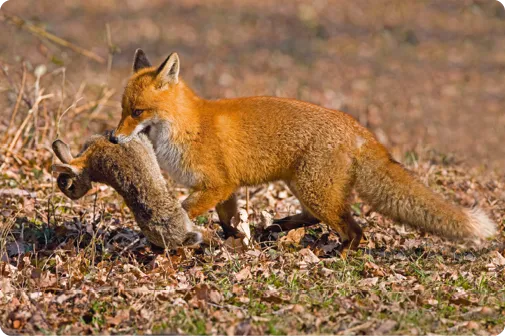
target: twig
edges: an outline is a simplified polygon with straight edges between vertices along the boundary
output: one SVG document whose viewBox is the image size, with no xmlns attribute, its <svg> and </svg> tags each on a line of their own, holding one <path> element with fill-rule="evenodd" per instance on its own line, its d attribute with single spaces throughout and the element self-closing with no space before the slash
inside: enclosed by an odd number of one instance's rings
<svg viewBox="0 0 505 336">
<path fill-rule="evenodd" d="M 17 91 L 17 89 L 15 85 L 13 84 L 12 80 L 9 75 L 4 65 L 0 66 L 0 67 L 3 73 L 10 85 L 13 90 Z M 23 100 L 29 109 L 30 109 L 34 106 L 33 105 L 30 99 L 24 94 L 23 93 L 22 98 Z"/>
<path fill-rule="evenodd" d="M 61 46 L 66 47 L 72 50 L 101 64 L 105 64 L 105 59 L 95 53 L 78 46 L 59 37 L 53 34 L 48 32 L 44 29 L 36 26 L 19 17 L 15 15 L 10 14 L 6 14 L 4 10 L 2 13 L 7 22 L 27 31 L 36 36 L 44 38 L 52 42 Z"/>
<path fill-rule="evenodd" d="M 29 113 L 24 120 L 16 133 L 8 148 L 8 152 L 12 152 L 12 150 L 17 142 L 21 134 L 25 127 L 32 117 L 34 115 L 31 113 Z"/>
<path fill-rule="evenodd" d="M 46 102 L 44 101 L 42 105 L 43 106 L 44 118 L 44 128 L 41 130 L 43 131 L 39 142 L 43 144 L 47 134 L 50 127 L 49 117 L 48 115 Z"/>
<path fill-rule="evenodd" d="M 140 241 L 140 238 L 136 238 L 135 240 L 125 247 L 122 250 L 119 254 L 117 258 L 118 259 L 122 256 L 124 252 L 125 252 L 130 248 Z M 112 262 L 111 266 L 110 266 L 106 276 L 106 283 L 110 275 L 114 265 Z"/>
<path fill-rule="evenodd" d="M 33 106 L 33 108 L 28 111 L 28 114 L 22 123 L 15 135 L 13 139 L 8 147 L 8 152 L 6 156 L 10 154 L 9 152 L 13 152 L 13 149 L 26 126 L 33 116 L 34 114 L 34 110 L 38 109 L 38 105 L 42 100 L 47 99 L 53 97 L 53 94 L 50 94 L 46 95 L 37 97 L 36 101 Z M 0 166 L 0 170 L 4 167 L 6 163 L 5 162 Z M 41 95 L 42 93 L 43 89 L 40 93 Z"/>
<path fill-rule="evenodd" d="M 115 48 L 112 42 L 112 40 L 111 31 L 110 26 L 108 22 L 106 25 L 106 33 L 108 49 L 107 69 L 106 80 L 107 85 L 109 82 L 111 70 L 112 69 L 113 57 L 115 53 Z"/>
<path fill-rule="evenodd" d="M 57 121 L 57 126 L 56 124 L 57 132 L 58 137 L 60 133 L 59 130 L 61 121 L 64 115 L 70 110 L 75 108 L 77 104 L 82 98 L 81 96 L 80 98 L 76 99 L 66 110 L 62 113 Z"/>
<path fill-rule="evenodd" d="M 15 106 L 11 115 L 7 129 L 9 131 L 11 127 L 18 110 L 22 97 L 23 97 L 26 79 L 26 67 L 24 63 L 23 64 L 23 71 L 21 87 L 19 91 Z M 7 131 L 4 138 L 2 142 L 6 141 L 8 137 L 8 131 Z"/>
<path fill-rule="evenodd" d="M 3 148 L 3 151 L 4 149 L 5 153 L 9 153 L 20 165 L 22 163 L 29 164 L 29 161 L 23 157 L 18 154 L 11 151 L 7 148 Z"/>
<path fill-rule="evenodd" d="M 66 68 L 61 68 L 62 70 L 62 74 L 61 93 L 61 98 L 57 113 L 56 118 L 54 121 L 55 123 L 59 120 L 61 115 L 63 111 L 63 104 L 65 96 L 65 90 L 66 72 Z M 59 125 L 57 125 L 56 130 L 56 138 L 60 138 L 59 129 Z"/>
<path fill-rule="evenodd" d="M 99 99 L 86 103 L 76 108 L 72 117 L 74 118 L 87 110 L 93 109 L 97 108 L 100 105 L 110 107 L 115 109 L 120 107 L 120 105 L 116 102 L 110 102 L 103 98 L 107 98 L 110 99 L 110 97 L 115 93 L 114 89 L 111 95 L 108 90 L 103 94 L 109 97 L 103 97 Z"/>
<path fill-rule="evenodd" d="M 249 188 L 247 187 L 245 187 L 246 201 L 246 211 L 249 216 L 250 197 Z"/>
<path fill-rule="evenodd" d="M 39 137 L 38 120 L 39 103 L 36 108 L 33 109 L 33 117 L 34 137 L 33 136 L 34 143 L 34 149 L 37 149 Z M 39 97 L 41 95 L 40 86 L 40 80 L 46 71 L 45 68 L 41 71 L 39 71 L 39 70 L 43 69 L 38 67 L 35 72 L 36 76 L 35 87 L 35 97 Z"/>
<path fill-rule="evenodd" d="M 114 89 L 108 89 L 108 90 L 104 88 L 103 92 L 104 90 L 103 96 L 98 102 L 91 114 L 89 116 L 89 120 L 93 120 L 94 117 L 95 119 L 96 114 L 97 116 L 102 109 L 102 108 L 109 99 L 114 95 L 115 91 Z"/>
</svg>

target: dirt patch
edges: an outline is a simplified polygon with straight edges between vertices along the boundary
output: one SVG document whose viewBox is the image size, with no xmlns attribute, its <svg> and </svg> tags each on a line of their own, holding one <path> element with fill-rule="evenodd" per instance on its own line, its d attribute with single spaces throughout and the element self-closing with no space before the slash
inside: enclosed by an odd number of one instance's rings
<svg viewBox="0 0 505 336">
<path fill-rule="evenodd" d="M 106 68 L 68 50 L 59 48 L 5 23 L 0 23 L 2 29 L 0 57 L 5 63 L 15 65 L 24 59 L 34 66 L 45 63 L 51 71 L 63 65 L 75 92 L 84 83 L 86 93 L 105 83 L 116 91 L 111 101 L 117 102 L 125 80 L 130 73 L 133 51 L 138 47 L 143 47 L 152 59 L 159 63 L 170 52 L 177 51 L 181 57 L 183 78 L 202 95 L 209 98 L 255 95 L 273 95 L 297 98 L 348 112 L 380 134 L 390 147 L 400 146 L 403 152 L 418 145 L 431 147 L 447 154 L 454 153 L 471 166 L 483 166 L 496 169 L 505 167 L 505 114 L 502 109 L 504 101 L 505 27 L 505 9 L 496 1 L 426 1 L 422 2 L 388 1 L 318 2 L 290 1 L 281 6 L 261 1 L 179 1 L 168 4 L 164 1 L 66 1 L 56 6 L 51 0 L 10 1 L 2 8 L 8 13 L 17 14 L 107 59 L 108 49 L 106 28 L 109 24 L 115 55 L 109 77 Z M 118 105 L 91 116 L 113 127 L 119 118 Z M 86 104 L 90 98 L 86 94 L 79 104 Z M 3 114 L 8 112 L 7 105 L 3 104 Z"/>
</svg>

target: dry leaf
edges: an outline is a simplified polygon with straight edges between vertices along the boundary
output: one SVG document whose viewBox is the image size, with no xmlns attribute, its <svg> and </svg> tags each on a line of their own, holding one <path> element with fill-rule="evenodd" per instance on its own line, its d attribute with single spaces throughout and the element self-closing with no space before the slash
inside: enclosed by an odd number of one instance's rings
<svg viewBox="0 0 505 336">
<path fill-rule="evenodd" d="M 261 299 L 262 301 L 270 303 L 281 304 L 287 302 L 289 302 L 289 299 L 282 297 L 278 292 L 274 291 L 267 291 L 262 295 Z"/>
<path fill-rule="evenodd" d="M 129 319 L 130 317 L 130 315 L 129 310 L 119 310 L 114 317 L 110 317 L 110 316 L 106 318 L 106 322 L 110 325 L 111 325 L 115 326 L 120 324 L 122 322 Z"/>
<path fill-rule="evenodd" d="M 390 334 L 390 331 L 394 329 L 397 325 L 398 324 L 396 321 L 392 320 L 387 320 L 383 322 L 382 322 L 380 326 L 372 333 L 378 335 Z"/>
<path fill-rule="evenodd" d="M 244 243 L 244 239 L 240 238 L 229 237 L 225 240 L 224 245 L 236 253 L 241 253 L 246 251 L 247 247 Z"/>
<path fill-rule="evenodd" d="M 367 275 L 382 277 L 386 275 L 385 274 L 383 270 L 376 264 L 372 262 L 369 261 L 365 263 L 364 268 L 364 273 Z"/>
<path fill-rule="evenodd" d="M 321 260 L 308 248 L 304 248 L 299 251 L 300 256 L 302 256 L 304 262 L 305 261 L 307 263 L 317 263 Z"/>
<path fill-rule="evenodd" d="M 379 278 L 377 277 L 372 277 L 374 278 L 369 278 L 363 279 L 357 282 L 361 286 L 365 286 L 370 287 L 375 286 L 378 282 Z"/>
<path fill-rule="evenodd" d="M 264 229 L 265 229 L 273 224 L 273 216 L 270 212 L 266 211 L 262 211 L 260 214 L 260 219 L 258 225 L 259 228 Z"/>
<path fill-rule="evenodd" d="M 248 279 L 252 276 L 250 269 L 250 266 L 247 266 L 240 271 L 235 274 L 235 277 L 237 281 L 240 281 Z"/>
<path fill-rule="evenodd" d="M 30 197 L 34 198 L 36 197 L 36 193 L 27 191 L 28 190 L 23 190 L 18 188 L 14 188 L 12 189 L 0 189 L 0 196 L 13 196 L 26 197 Z"/>
<path fill-rule="evenodd" d="M 40 278 L 39 283 L 38 283 L 41 288 L 46 288 L 55 286 L 57 284 L 58 280 L 55 274 L 53 274 L 48 271 L 48 272 L 43 273 L 41 277 Z"/>
<path fill-rule="evenodd" d="M 495 256 L 492 260 L 492 262 L 496 265 L 502 266 L 505 265 L 505 258 L 500 252 L 496 251 L 495 252 Z"/>
<path fill-rule="evenodd" d="M 251 241 L 251 233 L 249 224 L 248 215 L 245 209 L 238 209 L 238 214 L 233 217 L 230 224 L 240 232 L 244 234 L 243 243 L 245 246 L 249 246 Z"/>
<path fill-rule="evenodd" d="M 282 244 L 286 245 L 293 244 L 298 245 L 302 239 L 305 235 L 305 228 L 297 228 L 299 229 L 290 230 L 287 234 L 286 236 L 281 237 L 280 242 Z"/>
<path fill-rule="evenodd" d="M 223 299 L 223 298 L 222 294 L 215 289 L 211 288 L 209 285 L 205 284 L 200 284 L 196 286 L 195 285 L 194 289 L 196 296 L 198 300 L 207 301 L 217 304 L 219 304 Z"/>
</svg>

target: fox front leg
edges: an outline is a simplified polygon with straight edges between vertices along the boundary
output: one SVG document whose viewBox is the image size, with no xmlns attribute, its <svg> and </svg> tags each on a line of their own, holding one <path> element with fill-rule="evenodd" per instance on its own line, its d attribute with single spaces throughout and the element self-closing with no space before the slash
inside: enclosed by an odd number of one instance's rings
<svg viewBox="0 0 505 336">
<path fill-rule="evenodd" d="M 237 198 L 236 194 L 234 192 L 229 198 L 221 202 L 216 205 L 216 211 L 218 215 L 220 223 L 224 233 L 225 238 L 232 236 L 236 238 L 243 238 L 244 234 L 230 224 L 233 217 L 238 215 Z"/>
<path fill-rule="evenodd" d="M 231 226 L 231 219 L 237 211 L 236 204 L 236 196 L 233 194 L 234 188 L 214 188 L 212 189 L 207 189 L 196 191 L 189 195 L 187 199 L 182 204 L 183 208 L 187 211 L 189 217 L 194 218 L 204 213 L 210 209 L 215 207 L 219 217 L 222 228 L 226 237 L 241 235 L 236 229 Z"/>
</svg>

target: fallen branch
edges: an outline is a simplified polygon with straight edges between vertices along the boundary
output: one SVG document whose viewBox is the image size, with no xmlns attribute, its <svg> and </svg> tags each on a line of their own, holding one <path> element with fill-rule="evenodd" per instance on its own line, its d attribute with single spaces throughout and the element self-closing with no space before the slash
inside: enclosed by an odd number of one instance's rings
<svg viewBox="0 0 505 336">
<path fill-rule="evenodd" d="M 31 33 L 32 34 L 42 38 L 44 38 L 54 43 L 59 45 L 70 49 L 101 64 L 105 64 L 105 59 L 95 53 L 78 46 L 59 37 L 53 34 L 48 32 L 44 29 L 36 26 L 15 15 L 7 14 L 2 10 L 2 14 L 7 22 L 12 24 Z"/>
</svg>

